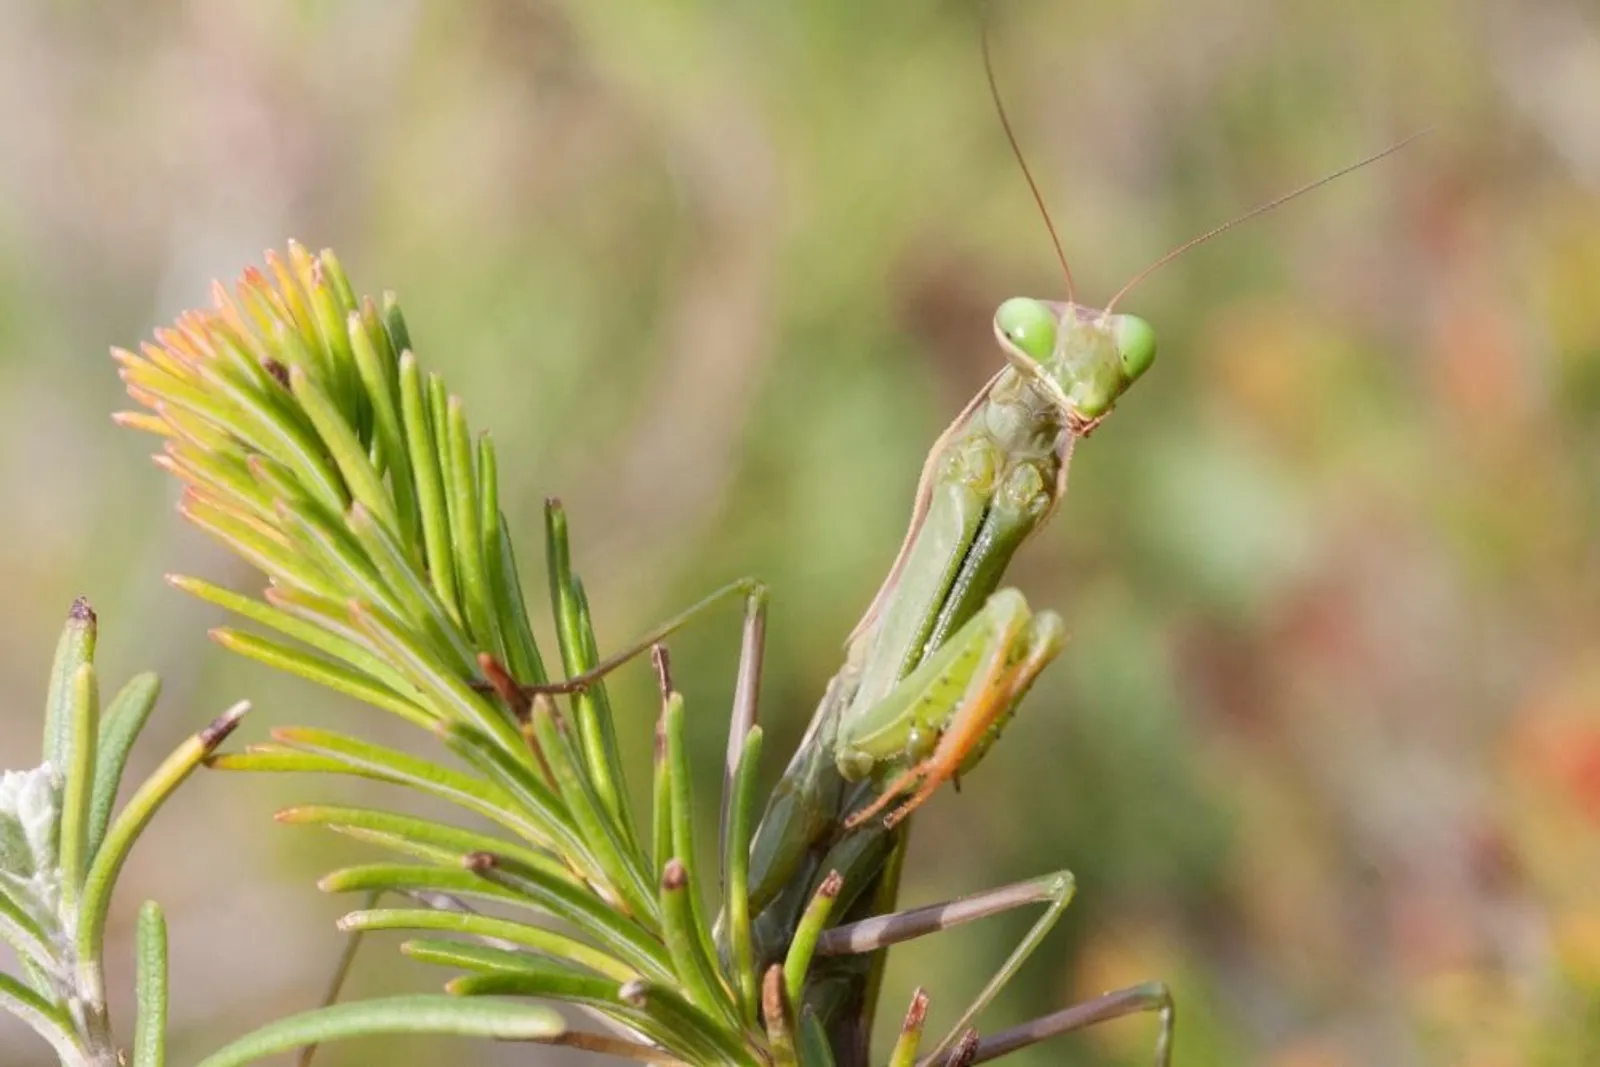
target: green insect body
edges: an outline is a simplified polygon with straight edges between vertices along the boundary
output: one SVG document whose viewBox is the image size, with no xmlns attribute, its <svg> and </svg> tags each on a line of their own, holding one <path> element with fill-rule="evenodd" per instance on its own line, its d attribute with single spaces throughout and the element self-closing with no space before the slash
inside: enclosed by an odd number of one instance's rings
<svg viewBox="0 0 1600 1067">
<path fill-rule="evenodd" d="M 1074 445 L 1108 414 L 1117 400 L 1152 364 L 1155 352 L 1154 333 L 1144 320 L 1063 303 L 1016 297 L 1001 304 L 994 318 L 994 332 L 1007 360 L 931 447 L 917 490 L 908 531 L 888 576 L 848 641 L 846 664 L 828 688 L 809 733 L 771 798 L 754 844 L 751 862 L 753 902 L 758 909 L 793 878 L 803 858 L 832 831 L 850 777 L 876 780 L 913 771 L 903 744 L 862 745 L 862 737 L 899 732 L 925 746 L 950 742 L 936 774 L 925 780 L 934 784 L 971 770 L 992 743 L 1037 670 L 1003 689 L 978 683 L 958 669 L 931 667 L 928 675 L 948 674 L 923 705 L 915 697 L 930 695 L 928 676 L 912 677 L 925 660 L 938 654 L 995 594 L 1017 547 L 1048 520 L 1060 502 Z M 895 797 L 887 790 L 848 821 L 852 828 Z M 1059 616 L 1040 612 L 1040 625 L 1060 628 Z M 982 646 L 955 652 L 982 661 Z M 1040 638 L 1031 647 L 1052 648 L 1060 642 Z"/>
</svg>

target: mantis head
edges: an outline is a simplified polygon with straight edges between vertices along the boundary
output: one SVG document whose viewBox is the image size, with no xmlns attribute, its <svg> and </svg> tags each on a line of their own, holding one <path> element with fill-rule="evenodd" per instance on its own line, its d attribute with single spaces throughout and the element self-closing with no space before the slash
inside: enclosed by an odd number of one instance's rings
<svg viewBox="0 0 1600 1067">
<path fill-rule="evenodd" d="M 1018 297 L 1002 302 L 994 318 L 995 335 L 1013 368 L 1043 389 L 1065 413 L 1089 422 L 1108 413 L 1121 395 L 1152 365 L 1156 351 L 1155 333 L 1149 322 L 1132 315 L 1102 312 L 1072 303 Z"/>
<path fill-rule="evenodd" d="M 1149 368 L 1156 354 L 1154 329 L 1144 319 L 1112 311 L 1119 299 L 1145 276 L 1141 273 L 1100 311 L 1076 304 L 1072 273 L 1048 209 L 1023 154 L 1001 100 L 989 45 L 988 23 L 984 21 L 982 45 L 984 67 L 993 101 L 1008 141 L 1045 224 L 1061 266 L 1068 297 L 1064 303 L 1019 297 L 1002 302 L 994 317 L 994 332 L 1011 366 L 1045 393 L 1070 423 L 1091 423 L 1107 414 L 1124 391 Z"/>
<path fill-rule="evenodd" d="M 1143 319 L 1113 311 L 1121 299 L 1152 274 L 1194 248 L 1243 223 L 1356 170 L 1389 156 L 1428 131 L 1423 129 L 1371 155 L 1259 205 L 1179 245 L 1133 276 L 1100 311 L 1076 304 L 1073 277 L 1054 224 L 1015 135 L 1000 96 L 990 50 L 987 22 L 983 23 L 982 53 L 990 92 L 1009 144 L 1032 194 L 1060 262 L 1068 296 L 1065 303 L 1018 297 L 1001 303 L 994 320 L 995 334 L 1012 367 L 1045 393 L 1070 421 L 1093 422 L 1108 413 L 1122 393 L 1147 370 L 1155 358 L 1156 344 L 1153 328 Z"/>
</svg>

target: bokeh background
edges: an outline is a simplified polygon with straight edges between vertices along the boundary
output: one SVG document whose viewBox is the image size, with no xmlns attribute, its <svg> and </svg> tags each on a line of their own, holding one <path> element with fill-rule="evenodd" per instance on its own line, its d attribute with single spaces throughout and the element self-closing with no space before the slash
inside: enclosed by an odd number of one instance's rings
<svg viewBox="0 0 1600 1067">
<path fill-rule="evenodd" d="M 1012 571 L 1032 602 L 1063 611 L 1074 638 L 983 767 L 920 819 L 904 899 L 923 903 L 1066 865 L 1081 885 L 1066 921 L 987 1019 L 1000 1027 L 1112 986 L 1163 976 L 1180 1001 L 1178 1065 L 1508 1064 L 1600 1063 L 1600 422 L 1600 13 L 1590 0 L 1131 0 L 1113 5 L 1014 0 L 990 12 L 1003 89 L 1090 304 L 1165 250 L 1223 218 L 1430 124 L 1419 144 L 1180 259 L 1125 303 L 1161 331 L 1158 366 L 1078 455 L 1067 505 Z M 174 518 L 175 487 L 146 460 L 152 442 L 110 426 L 120 389 L 106 347 L 132 344 L 288 237 L 337 249 L 361 291 L 399 290 L 424 364 L 440 370 L 501 447 L 505 500 L 538 604 L 541 500 L 563 496 L 605 644 L 613 647 L 727 578 L 759 574 L 774 589 L 763 716 L 789 751 L 898 542 L 924 448 L 997 362 L 991 309 L 1009 294 L 1062 295 L 1049 246 L 985 95 L 973 2 L 431 2 L 96 4 L 0 1 L 0 578 L 0 766 L 32 765 L 50 647 L 71 598 L 85 592 L 101 612 L 104 677 L 158 668 L 167 694 L 136 760 L 148 768 L 168 745 L 241 695 L 257 702 L 245 736 L 297 721 L 403 736 L 386 718 L 224 655 L 204 639 L 220 617 L 161 583 L 173 569 L 253 588 L 256 579 Z M 115 957 L 125 962 L 134 908 L 155 895 L 172 915 L 177 1063 L 318 997 L 337 949 L 330 926 L 348 903 L 315 892 L 316 874 L 361 855 L 352 844 L 273 824 L 270 812 L 293 800 L 370 795 L 336 781 L 198 776 L 135 854 L 114 914 Z M 1018 914 L 896 953 L 884 1014 L 923 982 L 947 1022 L 1032 920 Z M 738 648 L 733 611 L 673 643 L 701 762 L 714 775 Z M 326 1049 L 323 1064 L 580 1063 L 536 1050 L 413 1042 Z M 1124 1020 L 1007 1062 L 1144 1064 L 1154 1025 Z M 420 988 L 441 978 L 375 942 L 356 969 L 355 993 Z M 654 699 L 642 668 L 619 691 L 631 761 L 643 768 Z M 21 1027 L 0 1022 L 0 1063 L 44 1065 L 46 1054 Z"/>
</svg>

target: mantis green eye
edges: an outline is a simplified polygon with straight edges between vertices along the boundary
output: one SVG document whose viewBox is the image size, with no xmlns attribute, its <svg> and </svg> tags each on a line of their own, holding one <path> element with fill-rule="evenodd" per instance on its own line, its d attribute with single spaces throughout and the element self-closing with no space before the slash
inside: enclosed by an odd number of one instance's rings
<svg viewBox="0 0 1600 1067">
<path fill-rule="evenodd" d="M 1115 339 L 1126 381 L 1130 383 L 1140 377 L 1154 361 L 1157 346 L 1154 330 L 1148 322 L 1135 316 L 1121 315 L 1116 317 Z"/>
<path fill-rule="evenodd" d="M 1011 345 L 1038 362 L 1045 362 L 1052 355 L 1056 340 L 1057 320 L 1050 308 L 1041 301 L 1022 297 L 1005 300 L 995 314 L 995 328 Z"/>
</svg>

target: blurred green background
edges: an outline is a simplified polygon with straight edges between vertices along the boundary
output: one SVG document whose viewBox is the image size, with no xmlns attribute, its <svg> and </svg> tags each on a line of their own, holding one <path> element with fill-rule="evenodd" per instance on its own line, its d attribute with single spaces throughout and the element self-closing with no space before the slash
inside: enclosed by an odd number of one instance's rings
<svg viewBox="0 0 1600 1067">
<path fill-rule="evenodd" d="M 1116 985 L 1162 976 L 1180 1002 L 1178 1065 L 1573 1064 L 1600 1062 L 1600 501 L 1600 15 L 1592 1 L 1132 0 L 1114 5 L 1012 0 L 991 11 L 1000 79 L 1089 304 L 1102 301 L 1139 267 L 1213 223 L 1431 123 L 1421 143 L 1179 260 L 1122 305 L 1157 324 L 1159 364 L 1077 456 L 1068 502 L 1012 572 L 1033 603 L 1063 611 L 1074 638 L 983 767 L 920 818 L 903 899 L 917 904 L 1068 866 L 1081 890 L 1062 927 L 986 1019 L 999 1027 Z M 399 290 L 424 364 L 441 371 L 500 445 L 506 502 L 535 604 L 542 603 L 540 505 L 549 493 L 567 502 L 604 644 L 611 648 L 727 578 L 759 574 L 773 589 L 764 703 L 775 777 L 899 541 L 923 450 L 998 361 L 989 316 L 1007 295 L 1061 296 L 1048 243 L 986 98 L 974 3 L 593 2 L 87 3 L 0 2 L 0 574 L 9 607 L 0 626 L 0 766 L 32 764 L 50 646 L 72 596 L 87 593 L 101 613 L 103 677 L 159 668 L 167 693 L 137 758 L 148 768 L 170 743 L 241 695 L 257 702 L 244 736 L 303 721 L 406 737 L 384 717 L 221 654 L 203 636 L 220 617 L 161 584 L 172 569 L 255 588 L 256 578 L 174 517 L 175 486 L 146 460 L 152 442 L 110 426 L 120 390 L 106 347 L 132 344 L 288 237 L 337 249 L 360 291 Z M 130 924 L 140 899 L 159 896 L 172 916 L 177 1063 L 318 997 L 337 949 L 330 924 L 349 902 L 321 897 L 312 880 L 357 847 L 270 821 L 285 802 L 360 794 L 342 783 L 207 776 L 193 780 L 135 853 L 113 919 L 115 981 L 126 991 Z M 946 1023 L 1033 919 L 1018 914 L 896 953 L 884 1014 L 925 983 Z M 738 647 L 732 610 L 672 644 L 707 780 L 715 776 Z M 583 1063 L 534 1050 L 411 1042 L 328 1049 L 324 1064 Z M 1145 1018 L 1062 1040 L 1008 1064 L 1147 1063 L 1154 1028 Z M 418 987 L 442 978 L 375 943 L 357 969 L 356 992 Z M 643 667 L 618 692 L 632 761 L 643 768 L 654 704 Z M 0 1063 L 45 1064 L 31 1034 L 0 1022 Z"/>
</svg>

